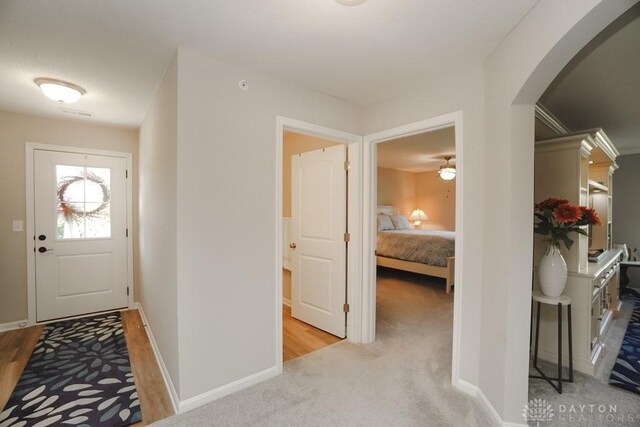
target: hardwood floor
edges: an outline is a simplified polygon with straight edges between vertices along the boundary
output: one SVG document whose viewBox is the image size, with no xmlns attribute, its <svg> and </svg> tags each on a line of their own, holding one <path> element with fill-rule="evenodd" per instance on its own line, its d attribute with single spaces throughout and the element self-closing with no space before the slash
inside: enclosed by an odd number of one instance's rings
<svg viewBox="0 0 640 427">
<path fill-rule="evenodd" d="M 124 332 L 127 345 L 133 373 L 142 411 L 143 421 L 134 425 L 139 426 L 150 424 L 174 414 L 170 398 L 138 310 L 126 310 L 121 312 Z M 17 383 L 42 332 L 43 324 L 31 327 L 0 333 L 0 398 L 0 410 L 4 407 Z"/>
<path fill-rule="evenodd" d="M 175 414 L 160 368 L 157 363 L 154 352 L 145 330 L 139 311 L 135 309 L 122 311 L 123 328 L 131 362 L 132 369 L 140 402 L 143 418 L 136 426 L 146 425 Z"/>
<path fill-rule="evenodd" d="M 301 356 L 341 341 L 342 339 L 314 327 L 296 319 L 291 316 L 291 308 L 283 304 L 283 358 L 284 362 Z"/>
</svg>

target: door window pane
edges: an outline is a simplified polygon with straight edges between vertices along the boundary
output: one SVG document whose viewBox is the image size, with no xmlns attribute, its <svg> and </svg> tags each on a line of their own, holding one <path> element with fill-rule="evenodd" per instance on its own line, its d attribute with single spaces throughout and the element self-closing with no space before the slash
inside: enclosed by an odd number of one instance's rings
<svg viewBox="0 0 640 427">
<path fill-rule="evenodd" d="M 110 206 L 110 169 L 72 166 L 64 165 L 56 165 L 57 183 L 57 238 L 62 239 L 69 239 L 107 237 L 111 237 Z"/>
</svg>

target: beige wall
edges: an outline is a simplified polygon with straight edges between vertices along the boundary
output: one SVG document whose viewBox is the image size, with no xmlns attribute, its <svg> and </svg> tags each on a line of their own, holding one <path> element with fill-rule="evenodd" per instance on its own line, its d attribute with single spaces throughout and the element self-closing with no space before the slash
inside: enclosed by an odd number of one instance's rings
<svg viewBox="0 0 640 427">
<path fill-rule="evenodd" d="M 177 144 L 177 60 L 173 61 L 161 83 L 140 128 L 140 266 L 139 299 L 175 389 L 179 393 L 177 317 L 177 258 L 176 254 L 177 230 L 176 204 Z"/>
<path fill-rule="evenodd" d="M 361 109 L 342 100 L 269 77 L 261 73 L 215 60 L 192 50 L 180 48 L 178 56 L 177 230 L 177 266 L 180 399 L 185 400 L 255 374 L 275 373 L 276 355 L 282 349 L 276 345 L 276 305 L 276 264 L 273 251 L 282 238 L 275 235 L 276 191 L 275 150 L 277 116 L 283 116 L 361 135 Z M 242 79 L 249 82 L 249 91 L 240 90 L 237 83 Z"/>
<path fill-rule="evenodd" d="M 338 142 L 327 140 L 320 138 L 301 134 L 293 132 L 284 132 L 283 141 L 283 217 L 291 217 L 291 156 L 302 153 L 329 147 L 340 144 Z"/>
<path fill-rule="evenodd" d="M 137 165 L 138 130 L 101 125 L 86 122 L 44 118 L 0 111 L 0 180 L 1 184 L 0 219 L 0 323 L 28 319 L 27 294 L 26 240 L 25 232 L 12 232 L 12 220 L 19 220 L 26 221 L 25 172 L 25 142 L 109 150 L 132 153 L 134 165 L 132 173 L 134 189 L 133 200 L 134 218 L 137 218 Z M 133 228 L 134 247 L 137 247 L 137 225 L 134 221 Z M 134 251 L 134 273 L 137 265 L 137 255 Z"/>
<path fill-rule="evenodd" d="M 455 231 L 455 221 L 456 179 L 446 181 L 440 178 L 436 172 L 430 171 L 416 174 L 416 207 L 421 209 L 428 215 L 428 220 L 422 222 L 422 229 L 448 230 Z"/>
<path fill-rule="evenodd" d="M 392 206 L 397 207 L 400 213 L 408 217 L 416 207 L 416 190 L 417 182 L 415 173 L 386 168 L 377 167 L 377 205 Z"/>
<path fill-rule="evenodd" d="M 446 230 L 455 230 L 455 186 L 456 180 L 448 181 L 441 180 L 435 171 L 416 173 L 378 167 L 377 196 L 378 205 L 397 206 L 400 213 L 408 217 L 414 209 L 420 208 L 428 215 L 429 219 L 422 222 L 421 228 L 425 229 Z"/>
</svg>

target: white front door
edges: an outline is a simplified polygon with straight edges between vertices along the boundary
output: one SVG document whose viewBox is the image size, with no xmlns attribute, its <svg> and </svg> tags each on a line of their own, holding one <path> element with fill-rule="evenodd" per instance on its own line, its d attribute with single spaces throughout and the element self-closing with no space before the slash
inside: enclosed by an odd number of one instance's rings
<svg viewBox="0 0 640 427">
<path fill-rule="evenodd" d="M 344 305 L 346 301 L 346 215 L 347 185 L 345 165 L 346 155 L 346 145 L 338 145 L 327 148 L 292 156 L 292 211 L 291 228 L 293 252 L 292 275 L 292 316 L 296 318 L 344 339 L 346 331 Z"/>
<path fill-rule="evenodd" d="M 34 150 L 34 190 L 36 293 L 36 319 L 41 321 L 125 307 L 128 305 L 127 220 L 127 158 L 38 150 Z"/>
</svg>

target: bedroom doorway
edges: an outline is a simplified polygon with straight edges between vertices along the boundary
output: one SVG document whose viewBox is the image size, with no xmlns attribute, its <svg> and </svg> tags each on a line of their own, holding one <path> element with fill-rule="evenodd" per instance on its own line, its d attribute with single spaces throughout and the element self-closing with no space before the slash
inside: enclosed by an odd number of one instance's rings
<svg viewBox="0 0 640 427">
<path fill-rule="evenodd" d="M 281 370 L 282 363 L 341 341 L 347 336 L 349 297 L 347 292 L 350 272 L 349 265 L 359 252 L 358 248 L 351 250 L 348 225 L 350 217 L 358 211 L 356 203 L 349 199 L 353 178 L 349 176 L 349 167 L 352 156 L 358 165 L 359 147 L 349 143 L 360 141 L 360 137 L 281 117 L 278 155 L 280 162 L 278 166 L 280 198 L 278 205 L 279 231 L 279 265 L 277 277 L 278 291 L 278 362 Z"/>
<path fill-rule="evenodd" d="M 461 113 L 453 113 L 371 135 L 365 137 L 365 192 L 369 223 L 365 225 L 364 264 L 365 284 L 365 309 L 363 313 L 365 331 L 371 342 L 376 338 L 403 340 L 405 344 L 418 341 L 421 348 L 429 348 L 434 351 L 425 354 L 434 368 L 433 373 L 459 387 L 458 362 L 462 288 L 460 277 L 461 270 L 462 155 L 461 132 Z"/>
</svg>

